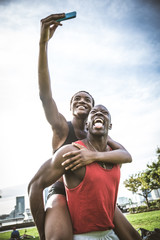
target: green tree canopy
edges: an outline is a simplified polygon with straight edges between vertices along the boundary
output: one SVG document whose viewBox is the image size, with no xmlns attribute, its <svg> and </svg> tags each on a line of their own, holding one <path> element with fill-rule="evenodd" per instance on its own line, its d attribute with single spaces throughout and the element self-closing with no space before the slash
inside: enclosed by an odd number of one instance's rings
<svg viewBox="0 0 160 240">
<path fill-rule="evenodd" d="M 148 196 L 151 191 L 155 189 L 159 189 L 160 187 L 160 148 L 157 148 L 156 152 L 158 160 L 155 161 L 150 164 L 147 165 L 147 169 L 144 171 L 137 174 L 134 174 L 130 176 L 130 178 L 125 180 L 124 183 L 125 187 L 130 191 L 132 191 L 132 192 L 142 196 L 145 198 L 147 206 L 149 207 L 149 205 Z"/>
<path fill-rule="evenodd" d="M 150 187 L 153 189 L 159 189 L 160 187 L 160 148 L 157 148 L 156 152 L 157 156 L 157 161 L 153 162 L 152 163 L 147 165 L 147 168 L 146 173 L 148 176 L 148 184 L 150 184 Z"/>
</svg>

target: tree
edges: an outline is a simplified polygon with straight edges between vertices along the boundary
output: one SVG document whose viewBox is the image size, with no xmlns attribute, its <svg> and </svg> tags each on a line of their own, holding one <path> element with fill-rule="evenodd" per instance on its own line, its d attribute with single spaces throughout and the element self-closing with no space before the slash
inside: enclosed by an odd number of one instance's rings
<svg viewBox="0 0 160 240">
<path fill-rule="evenodd" d="M 152 164 L 147 164 L 147 169 L 144 171 L 137 174 L 132 175 L 129 179 L 124 181 L 124 184 L 127 189 L 132 192 L 142 196 L 145 198 L 147 206 L 149 209 L 149 205 L 148 196 L 151 191 L 155 189 L 159 189 L 160 187 L 160 148 L 158 147 L 156 151 L 157 156 L 158 160 L 151 163 Z"/>
<path fill-rule="evenodd" d="M 149 164 L 147 165 L 148 169 L 147 168 L 146 173 L 148 176 L 149 181 L 152 189 L 159 189 L 160 187 L 160 148 L 157 148 L 156 152 L 158 160 L 156 162 L 152 162 L 149 166 Z"/>
<path fill-rule="evenodd" d="M 126 188 L 130 191 L 132 191 L 132 193 L 137 193 L 139 195 L 144 197 L 146 201 L 147 206 L 149 209 L 149 204 L 148 197 L 149 193 L 153 190 L 151 189 L 149 189 L 149 187 L 146 181 L 145 180 L 146 177 L 145 172 L 140 172 L 140 173 L 133 175 L 128 179 L 124 181 L 124 184 Z"/>
</svg>

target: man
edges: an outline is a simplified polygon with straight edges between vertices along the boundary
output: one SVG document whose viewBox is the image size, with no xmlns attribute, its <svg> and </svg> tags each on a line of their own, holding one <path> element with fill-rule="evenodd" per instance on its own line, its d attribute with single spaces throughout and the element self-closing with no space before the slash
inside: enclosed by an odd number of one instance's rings
<svg viewBox="0 0 160 240">
<path fill-rule="evenodd" d="M 101 236 L 101 239 L 105 239 L 106 236 L 110 236 L 111 239 L 118 239 L 112 230 L 114 228 L 113 219 L 117 196 L 120 176 L 120 169 L 118 164 L 112 164 L 107 161 L 92 163 L 86 166 L 84 166 L 74 171 L 68 170 L 66 171 L 63 165 L 64 160 L 63 155 L 68 152 L 76 150 L 76 147 L 71 144 L 61 147 L 54 155 L 47 171 L 42 171 L 41 178 L 36 180 L 40 182 L 41 188 L 44 189 L 59 179 L 63 174 L 67 196 L 67 201 L 73 226 L 74 239 L 100 239 L 95 236 Z M 109 111 L 103 105 L 96 105 L 91 111 L 87 123 L 88 132 L 87 134 L 87 138 L 78 143 L 87 147 L 90 151 L 103 152 L 107 152 L 111 157 L 112 151 L 108 153 L 107 146 L 108 134 L 108 130 L 111 129 L 111 119 Z M 29 187 L 29 193 L 34 190 L 34 185 L 35 179 L 31 181 Z M 34 218 L 36 215 L 35 206 L 31 203 L 31 210 Z M 91 238 L 86 238 L 86 232 L 89 237 Z"/>
<path fill-rule="evenodd" d="M 92 96 L 88 93 L 84 91 L 80 91 L 74 95 L 71 102 L 71 106 L 73 117 L 72 121 L 68 123 L 63 115 L 59 112 L 56 104 L 52 96 L 51 83 L 49 74 L 47 53 L 48 47 L 48 42 L 52 37 L 57 27 L 62 25 L 60 23 L 56 22 L 56 20 L 65 16 L 64 14 L 53 14 L 41 20 L 41 31 L 39 47 L 39 65 L 38 70 L 39 76 L 39 80 L 40 98 L 41 98 L 46 117 L 52 128 L 53 134 L 52 147 L 54 152 L 61 146 L 86 137 L 85 123 L 90 110 L 94 104 L 94 100 Z M 45 230 L 48 240 L 52 238 L 65 240 L 72 239 L 72 226 L 70 221 L 70 217 L 67 210 L 66 201 L 64 194 L 64 189 L 60 182 L 53 187 L 51 192 L 49 201 L 50 205 L 47 205 L 46 214 L 44 210 L 41 191 L 37 182 L 37 186 L 34 193 L 34 190 L 32 192 L 30 200 L 37 197 L 37 200 L 39 204 L 39 209 L 37 212 L 36 223 L 38 227 L 40 235 L 43 240 L 44 234 L 44 220 L 45 222 Z M 108 143 L 112 149 L 119 149 L 120 152 L 126 156 L 125 161 L 127 162 L 131 162 L 131 157 L 129 153 L 119 144 L 111 140 Z M 93 159 L 93 153 L 83 149 L 76 152 L 76 156 L 77 160 L 81 161 L 83 159 Z M 48 160 L 42 167 L 43 170 L 47 169 L 50 164 L 51 160 Z M 123 218 L 123 216 L 118 209 L 117 213 Z M 36 175 L 41 175 L 41 167 L 40 170 Z M 68 156 L 70 158 L 72 154 Z M 103 157 L 99 155 L 99 158 Z M 122 158 L 123 163 L 124 158 Z"/>
<path fill-rule="evenodd" d="M 18 229 L 17 231 L 15 225 L 13 228 L 13 231 L 12 231 L 10 240 L 16 240 L 14 239 L 19 240 L 20 240 L 20 235 Z"/>
</svg>

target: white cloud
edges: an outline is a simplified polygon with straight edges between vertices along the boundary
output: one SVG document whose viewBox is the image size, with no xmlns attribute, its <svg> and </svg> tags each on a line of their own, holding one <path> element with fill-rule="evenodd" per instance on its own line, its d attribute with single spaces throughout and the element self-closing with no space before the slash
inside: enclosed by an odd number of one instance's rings
<svg viewBox="0 0 160 240">
<path fill-rule="evenodd" d="M 0 105 L 2 114 L 0 125 L 1 138 L 0 142 L 2 149 L 0 156 L 2 162 L 1 187 L 15 184 L 20 182 L 28 182 L 40 165 L 51 156 L 51 139 L 52 135 L 50 127 L 45 118 L 38 94 L 37 73 L 39 32 L 40 28 L 40 19 L 53 12 L 77 10 L 77 18 L 63 23 L 62 28 L 57 29 L 54 37 L 49 44 L 49 64 L 54 96 L 60 110 L 69 120 L 69 100 L 72 95 L 79 90 L 87 90 L 95 97 L 96 103 L 101 103 L 107 106 L 111 112 L 113 121 L 113 129 L 110 135 L 124 145 L 131 153 L 133 157 L 133 163 L 124 166 L 122 170 L 122 178 L 133 172 L 144 168 L 148 162 L 154 157 L 155 150 L 160 141 L 159 125 L 160 119 L 159 107 L 160 103 L 159 92 L 159 73 L 156 68 L 160 61 L 158 53 L 159 44 L 156 40 L 152 40 L 151 31 L 145 28 L 140 30 L 134 17 L 136 5 L 129 1 L 124 2 L 119 9 L 122 1 L 73 1 L 53 1 L 41 2 L 35 8 L 36 0 L 31 7 L 26 1 L 14 3 L 5 7 L 0 6 L 1 10 L 1 22 L 0 29 L 1 33 L 0 44 L 1 53 L 0 66 L 1 77 L 0 86 Z M 147 14 L 147 9 L 143 13 L 141 7 L 137 14 Z M 16 168 L 18 172 L 18 177 L 12 170 Z"/>
</svg>

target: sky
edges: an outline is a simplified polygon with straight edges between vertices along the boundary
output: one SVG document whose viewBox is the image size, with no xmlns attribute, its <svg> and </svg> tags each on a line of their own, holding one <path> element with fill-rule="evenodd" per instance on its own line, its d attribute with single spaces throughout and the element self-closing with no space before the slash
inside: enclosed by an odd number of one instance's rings
<svg viewBox="0 0 160 240">
<path fill-rule="evenodd" d="M 0 120 L 0 158 L 1 164 L 0 189 L 3 196 L 3 188 L 28 183 L 43 162 L 50 158 L 52 153 L 51 141 L 52 137 L 51 127 L 46 120 L 39 97 L 38 82 L 38 61 L 40 26 L 40 19 L 54 13 L 77 11 L 77 18 L 63 22 L 63 26 L 58 28 L 49 43 L 48 52 L 49 65 L 53 96 L 61 113 L 70 121 L 71 117 L 69 107 L 69 102 L 72 95 L 79 90 L 86 90 L 94 96 L 96 103 L 105 105 L 111 113 L 113 126 L 109 134 L 113 139 L 121 143 L 131 154 L 133 159 L 132 163 L 123 165 L 121 172 L 121 183 L 132 174 L 145 170 L 147 164 L 156 159 L 156 150 L 160 143 L 160 53 L 160 29 L 159 25 L 160 19 L 160 1 L 150 0 L 72 0 L 48 0 L 44 1 L 40 0 L 0 0 L 0 7 L 0 111 L 1 115 Z M 121 191 L 121 196 L 125 192 Z"/>
</svg>

